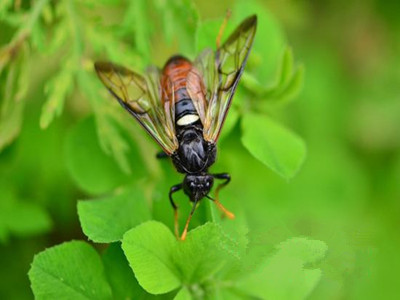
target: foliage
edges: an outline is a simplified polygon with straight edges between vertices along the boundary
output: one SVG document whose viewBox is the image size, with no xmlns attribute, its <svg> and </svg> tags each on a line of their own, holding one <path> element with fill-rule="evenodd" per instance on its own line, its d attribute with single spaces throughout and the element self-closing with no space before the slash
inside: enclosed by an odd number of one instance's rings
<svg viewBox="0 0 400 300">
<path fill-rule="evenodd" d="M 0 299 L 11 299 L 101 299 L 300 299 L 393 297 L 399 271 L 396 250 L 399 244 L 397 231 L 400 166 L 398 125 L 400 112 L 398 101 L 398 35 L 400 28 L 392 4 L 331 1 L 315 4 L 253 0 L 215 1 L 170 0 L 133 1 L 119 0 L 17 1 L 3 0 L 0 4 L 0 261 Z M 95 75 L 93 61 L 110 60 L 141 73 L 149 63 L 161 66 L 173 54 L 180 53 L 192 59 L 205 47 L 215 48 L 216 38 L 227 8 L 233 11 L 222 40 L 247 16 L 258 13 L 258 27 L 254 45 L 219 141 L 217 163 L 211 168 L 211 173 L 230 172 L 233 181 L 219 193 L 221 202 L 237 215 L 235 220 L 224 220 L 211 201 L 204 199 L 194 215 L 186 241 L 177 241 L 173 234 L 173 214 L 168 199 L 169 188 L 182 180 L 169 161 L 158 161 L 154 158 L 158 148 L 140 127 L 110 97 Z M 176 195 L 181 230 L 191 207 L 184 193 Z M 307 81 L 303 64 L 295 63 L 294 54 L 307 66 Z"/>
</svg>

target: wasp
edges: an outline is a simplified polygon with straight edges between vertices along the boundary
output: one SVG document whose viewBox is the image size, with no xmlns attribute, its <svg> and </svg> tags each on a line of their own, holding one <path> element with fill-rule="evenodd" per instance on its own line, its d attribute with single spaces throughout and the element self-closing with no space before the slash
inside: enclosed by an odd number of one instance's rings
<svg viewBox="0 0 400 300">
<path fill-rule="evenodd" d="M 161 147 L 163 151 L 156 157 L 170 157 L 177 171 L 185 175 L 183 182 L 171 187 L 169 194 L 169 200 L 174 210 L 175 224 L 175 234 L 179 239 L 178 216 L 178 208 L 173 199 L 173 194 L 182 189 L 193 204 L 191 211 L 180 239 L 185 239 L 190 221 L 201 199 L 206 198 L 211 199 L 227 217 L 233 219 L 234 215 L 221 204 L 218 196 L 219 190 L 230 182 L 231 178 L 228 173 L 210 174 L 207 169 L 216 161 L 217 149 L 216 145 L 225 120 L 252 46 L 257 26 L 257 16 L 253 15 L 245 19 L 235 30 L 222 45 L 220 45 L 221 29 L 217 39 L 217 50 L 205 49 L 193 62 L 181 55 L 173 56 L 167 61 L 162 70 L 154 66 L 149 66 L 143 76 L 122 66 L 107 62 L 95 62 L 95 69 L 101 81 L 118 101 L 139 123 Z M 216 189 L 214 199 L 209 194 L 214 184 L 214 180 L 223 180 Z M 225 19 L 222 28 L 227 24 Z"/>
</svg>

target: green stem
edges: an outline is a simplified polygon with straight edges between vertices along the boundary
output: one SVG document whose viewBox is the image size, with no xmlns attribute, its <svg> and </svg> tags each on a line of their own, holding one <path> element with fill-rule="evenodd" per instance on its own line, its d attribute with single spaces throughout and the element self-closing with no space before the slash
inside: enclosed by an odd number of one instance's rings
<svg viewBox="0 0 400 300">
<path fill-rule="evenodd" d="M 69 18 L 69 22 L 71 33 L 74 39 L 73 48 L 73 55 L 76 65 L 77 69 L 80 70 L 81 58 L 83 54 L 83 37 L 82 39 L 79 23 L 80 25 L 80 21 L 77 16 L 74 0 L 67 0 L 67 4 L 66 7 Z"/>
<path fill-rule="evenodd" d="M 34 5 L 33 10 L 25 24 L 20 28 L 14 36 L 9 44 L 4 49 L 4 51 L 0 51 L 0 72 L 5 65 L 17 54 L 20 47 L 23 43 L 30 35 L 35 24 L 39 18 L 39 17 L 44 5 L 50 0 L 40 0 Z"/>
<path fill-rule="evenodd" d="M 19 41 L 23 40 L 29 36 L 35 24 L 39 18 L 41 12 L 44 6 L 45 5 L 46 5 L 49 0 L 40 0 L 35 3 L 33 10 L 29 16 L 28 20 L 26 22 L 16 34 L 14 38 L 12 40 L 14 41 L 11 43 L 16 43 Z"/>
<path fill-rule="evenodd" d="M 210 211 L 211 221 L 216 223 L 218 219 L 218 215 L 217 217 L 216 212 L 214 204 L 211 200 L 206 201 L 208 202 L 209 209 Z"/>
</svg>

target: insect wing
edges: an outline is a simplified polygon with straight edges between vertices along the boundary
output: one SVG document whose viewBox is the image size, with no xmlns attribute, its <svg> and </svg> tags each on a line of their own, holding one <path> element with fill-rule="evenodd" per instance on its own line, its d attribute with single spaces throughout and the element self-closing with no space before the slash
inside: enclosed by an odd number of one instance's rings
<svg viewBox="0 0 400 300">
<path fill-rule="evenodd" d="M 178 143 L 175 135 L 173 107 L 168 103 L 162 103 L 160 98 L 161 92 L 159 71 L 156 67 L 151 67 L 146 71 L 146 76 L 142 76 L 124 67 L 107 62 L 95 62 L 95 69 L 100 79 L 103 83 L 124 108 L 129 111 L 158 143 L 169 156 L 178 148 Z"/>
<path fill-rule="evenodd" d="M 195 62 L 195 70 L 202 75 L 204 89 L 202 94 L 191 85 L 187 86 L 190 95 L 195 103 L 201 104 L 205 112 L 204 118 L 202 121 L 204 138 L 208 141 L 216 143 L 224 122 L 231 103 L 232 98 L 244 69 L 255 35 L 257 23 L 257 17 L 254 15 L 243 21 L 229 37 L 223 45 L 215 52 L 208 49 L 204 50 L 198 57 Z"/>
</svg>

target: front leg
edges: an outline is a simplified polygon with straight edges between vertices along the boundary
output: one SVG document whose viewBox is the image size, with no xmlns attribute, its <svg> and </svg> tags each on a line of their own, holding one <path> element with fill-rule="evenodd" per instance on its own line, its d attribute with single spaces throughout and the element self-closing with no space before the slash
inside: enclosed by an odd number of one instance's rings
<svg viewBox="0 0 400 300">
<path fill-rule="evenodd" d="M 227 173 L 221 173 L 219 174 L 213 174 L 212 176 L 216 179 L 221 179 L 225 180 L 224 182 L 219 184 L 216 189 L 215 194 L 215 199 L 211 198 L 212 197 L 207 196 L 207 198 L 213 201 L 217 206 L 224 214 L 226 216 L 231 219 L 235 219 L 235 215 L 231 212 L 226 209 L 219 201 L 219 193 L 220 189 L 227 185 L 230 182 L 231 178 L 229 174 Z"/>
<path fill-rule="evenodd" d="M 172 206 L 174 210 L 174 224 L 175 234 L 178 239 L 179 237 L 179 232 L 178 213 L 178 207 L 175 203 L 172 196 L 173 194 L 181 189 L 182 189 L 182 184 L 178 184 L 173 186 L 172 186 L 169 193 L 169 199 Z"/>
<path fill-rule="evenodd" d="M 219 197 L 219 193 L 220 189 L 227 185 L 231 180 L 231 178 L 229 174 L 227 173 L 219 173 L 221 174 L 217 174 L 211 175 L 216 179 L 221 179 L 225 180 L 224 182 L 218 185 L 215 192 L 215 196 L 218 201 Z"/>
</svg>

